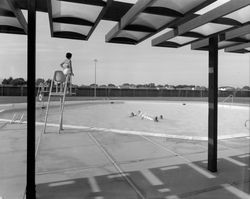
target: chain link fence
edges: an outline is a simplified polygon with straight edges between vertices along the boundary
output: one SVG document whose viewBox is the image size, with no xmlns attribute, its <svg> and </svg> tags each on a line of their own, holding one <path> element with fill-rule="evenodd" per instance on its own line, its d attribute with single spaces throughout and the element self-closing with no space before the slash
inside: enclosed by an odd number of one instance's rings
<svg viewBox="0 0 250 199">
<path fill-rule="evenodd" d="M 208 95 L 208 90 L 188 90 L 182 89 L 170 90 L 166 89 L 146 88 L 112 88 L 109 87 L 105 88 L 96 88 L 96 96 L 99 97 L 155 97 L 207 97 Z M 25 86 L 6 86 L 0 85 L 0 96 L 27 96 L 27 87 Z M 221 97 L 226 97 L 230 95 L 232 95 L 235 97 L 250 97 L 250 91 L 248 90 L 233 90 L 231 91 L 218 91 L 218 96 Z M 79 88 L 75 88 L 75 96 L 92 97 L 94 96 L 94 88 L 88 87 L 77 87 Z"/>
</svg>

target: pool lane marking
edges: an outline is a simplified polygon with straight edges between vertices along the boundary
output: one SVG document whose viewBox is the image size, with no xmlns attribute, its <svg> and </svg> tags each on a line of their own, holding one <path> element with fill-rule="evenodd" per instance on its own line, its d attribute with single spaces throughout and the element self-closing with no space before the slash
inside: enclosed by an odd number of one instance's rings
<svg viewBox="0 0 250 199">
<path fill-rule="evenodd" d="M 121 134 L 138 135 L 142 135 L 156 137 L 160 137 L 178 139 L 197 140 L 205 140 L 208 138 L 204 137 L 195 137 L 189 136 L 173 135 L 158 133 L 154 133 L 139 131 L 132 131 L 126 130 L 112 129 L 95 127 L 91 127 L 74 125 L 70 125 L 64 124 L 63 126 L 66 128 L 78 129 L 87 130 L 94 130 L 99 131 L 116 133 Z M 47 123 L 47 126 L 54 127 L 58 127 L 59 124 L 49 123 Z M 36 122 L 36 125 L 44 125 L 44 122 Z M 0 119 L 0 121 L 5 121 L 9 122 L 12 120 L 6 119 Z M 27 124 L 26 120 L 21 122 L 23 124 Z M 20 122 L 19 120 L 16 120 L 16 122 Z"/>
<path fill-rule="evenodd" d="M 108 176 L 109 179 L 120 178 L 124 176 L 129 176 L 129 174 L 127 173 L 122 174 L 124 175 L 118 174 L 113 174 Z"/>
<path fill-rule="evenodd" d="M 180 166 L 169 166 L 167 167 L 163 167 L 159 169 L 163 171 L 169 170 L 176 169 L 180 168 L 178 167 Z"/>
<path fill-rule="evenodd" d="M 104 154 L 109 161 L 111 162 L 121 175 L 134 190 L 138 195 L 140 198 L 145 199 L 146 199 L 139 189 L 136 186 L 125 174 L 123 171 L 118 165 L 114 159 L 108 152 L 104 147 L 91 133 L 87 133 L 88 135 L 92 140 Z"/>
<path fill-rule="evenodd" d="M 223 157 L 224 159 L 239 166 L 247 166 L 247 164 L 241 162 L 236 160 L 229 157 Z"/>
<path fill-rule="evenodd" d="M 229 184 L 222 184 L 221 186 L 223 187 L 228 191 L 233 194 L 237 197 L 241 199 L 249 199 L 250 197 L 250 195 L 235 187 Z"/>
<path fill-rule="evenodd" d="M 156 176 L 149 170 L 147 169 L 141 169 L 140 171 L 145 178 L 149 181 L 151 185 L 155 186 L 159 185 L 163 185 L 164 183 Z"/>
<path fill-rule="evenodd" d="M 96 196 L 95 199 L 104 199 L 104 197 L 102 196 Z"/>
<path fill-rule="evenodd" d="M 163 189 L 158 189 L 159 192 L 163 193 L 170 192 L 170 189 L 166 188 L 161 188 Z"/>
<path fill-rule="evenodd" d="M 246 154 L 238 156 L 240 158 L 245 158 L 250 156 L 250 154 Z"/>
<path fill-rule="evenodd" d="M 0 104 L 0 107 L 5 106 L 3 107 L 12 106 L 13 108 L 14 104 Z"/>
<path fill-rule="evenodd" d="M 93 127 L 74 125 L 70 125 L 64 124 L 63 126 L 67 128 L 77 129 L 90 130 L 100 131 L 107 132 L 111 133 L 109 132 L 120 134 L 139 135 L 143 135 L 147 136 L 158 137 L 166 138 L 179 139 L 204 141 L 207 141 L 207 137 L 195 136 L 189 136 L 175 135 L 159 133 L 155 133 L 139 131 L 132 131 L 126 130 L 112 129 L 97 127 Z M 234 135 L 228 136 L 230 135 L 223 136 L 219 136 L 218 138 L 219 140 L 224 139 L 235 138 L 244 137 L 248 136 L 248 132 L 247 134 L 243 133 L 243 134 L 232 136 Z M 59 124 L 49 123 L 47 123 L 48 126 L 53 127 L 58 127 Z M 24 124 L 27 124 L 27 121 L 24 121 L 16 120 L 16 122 Z M 10 122 L 12 120 L 6 119 L 1 119 L 0 117 L 0 121 L 6 121 Z M 44 122 L 36 122 L 36 125 L 44 125 Z"/>
<path fill-rule="evenodd" d="M 176 195 L 169 195 L 171 196 L 166 196 L 165 199 L 181 199 Z"/>
<path fill-rule="evenodd" d="M 53 187 L 65 185 L 73 184 L 76 182 L 74 181 L 61 181 L 63 182 L 59 182 L 51 183 L 47 186 L 52 187 Z"/>
<path fill-rule="evenodd" d="M 216 178 L 216 176 L 205 170 L 197 166 L 188 159 L 181 155 L 169 149 L 165 146 L 160 143 L 157 142 L 152 140 L 149 138 L 141 135 L 141 137 L 142 137 L 150 142 L 155 145 L 173 154 L 181 159 L 183 159 L 187 164 L 188 165 L 199 173 L 208 178 Z"/>
</svg>

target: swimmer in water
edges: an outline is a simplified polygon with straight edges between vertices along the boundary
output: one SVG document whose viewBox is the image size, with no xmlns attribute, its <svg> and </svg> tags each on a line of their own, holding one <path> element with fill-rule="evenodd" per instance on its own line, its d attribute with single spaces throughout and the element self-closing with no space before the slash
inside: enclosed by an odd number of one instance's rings
<svg viewBox="0 0 250 199">
<path fill-rule="evenodd" d="M 133 111 L 132 113 L 131 111 L 130 117 L 132 117 L 136 116 Z"/>
</svg>

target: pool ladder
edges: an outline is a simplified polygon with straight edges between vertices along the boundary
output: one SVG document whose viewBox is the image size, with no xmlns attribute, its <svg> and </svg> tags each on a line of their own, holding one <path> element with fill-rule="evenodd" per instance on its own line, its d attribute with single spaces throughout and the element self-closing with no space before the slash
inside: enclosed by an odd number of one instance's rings
<svg viewBox="0 0 250 199">
<path fill-rule="evenodd" d="M 231 106 L 233 104 L 234 96 L 233 95 L 229 95 L 229 96 L 225 98 L 222 102 L 222 103 L 226 103 L 227 101 L 231 99 Z"/>
<path fill-rule="evenodd" d="M 13 115 L 12 120 L 11 118 L 10 124 L 18 123 L 21 124 L 24 116 L 24 113 L 21 113 L 19 114 L 15 112 Z"/>
</svg>

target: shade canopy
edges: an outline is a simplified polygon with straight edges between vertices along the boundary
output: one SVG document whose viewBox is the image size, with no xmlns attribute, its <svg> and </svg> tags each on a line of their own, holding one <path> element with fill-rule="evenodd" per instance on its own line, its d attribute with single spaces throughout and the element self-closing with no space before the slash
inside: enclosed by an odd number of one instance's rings
<svg viewBox="0 0 250 199">
<path fill-rule="evenodd" d="M 190 44 L 193 50 L 208 50 L 209 42 L 210 37 L 218 36 L 218 48 L 230 52 L 244 53 L 249 52 L 250 32 L 250 0 L 37 0 L 37 11 L 47 12 L 50 26 L 51 37 L 85 40 L 88 40 L 100 21 L 103 20 L 117 21 L 117 23 L 106 35 L 105 42 L 127 44 L 138 44 L 164 29 L 165 33 L 152 40 L 152 46 L 177 48 Z M 27 10 L 27 0 L 0 0 L 0 33 L 27 34 L 27 23 L 21 10 Z"/>
<path fill-rule="evenodd" d="M 166 1 L 158 0 L 138 0 L 136 4 L 124 15 L 120 21 L 106 36 L 106 42 L 119 43 L 133 44 L 137 44 L 153 35 L 166 28 L 171 28 L 176 26 L 180 23 L 192 18 L 195 17 L 194 13 L 215 1 L 213 0 L 164 0 Z"/>
<path fill-rule="evenodd" d="M 51 33 L 51 37 L 55 37 L 73 39 L 88 40 L 91 35 L 100 21 L 101 20 L 119 21 L 124 14 L 133 6 L 134 1 L 114 0 L 37 0 L 37 6 L 35 10 L 48 13 Z M 0 32 L 3 33 L 26 34 L 27 30 L 27 24 L 21 10 L 27 10 L 28 6 L 27 4 L 27 0 L 0 0 Z"/>
<path fill-rule="evenodd" d="M 218 36 L 218 48 L 223 49 L 227 48 L 226 52 L 240 52 L 245 53 L 249 50 L 238 49 L 239 48 L 245 46 L 245 44 L 250 42 L 250 28 L 249 24 L 250 20 L 250 0 L 221 0 L 221 5 L 208 9 L 204 11 L 199 11 L 200 15 L 188 21 L 178 25 L 177 27 L 152 40 L 152 46 L 171 47 L 180 47 L 191 43 L 191 48 L 194 50 L 208 50 L 209 44 L 209 38 L 216 36 Z M 237 46 L 238 50 L 233 50 L 232 46 Z M 218 3 L 218 1 L 214 3 Z"/>
</svg>

